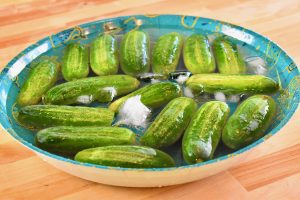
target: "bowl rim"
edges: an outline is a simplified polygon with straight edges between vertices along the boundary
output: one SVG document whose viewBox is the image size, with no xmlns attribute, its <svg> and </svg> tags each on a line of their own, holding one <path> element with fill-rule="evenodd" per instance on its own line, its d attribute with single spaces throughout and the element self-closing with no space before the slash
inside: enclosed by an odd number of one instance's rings
<svg viewBox="0 0 300 200">
<path fill-rule="evenodd" d="M 14 139 L 23 145 L 27 148 L 37 153 L 42 154 L 54 159 L 65 162 L 71 163 L 71 164 L 107 170 L 126 171 L 137 171 L 154 172 L 158 172 L 178 170 L 190 169 L 199 167 L 221 161 L 231 157 L 235 157 L 242 154 L 247 152 L 265 141 L 272 136 L 279 132 L 282 128 L 291 118 L 299 106 L 300 100 L 299 98 L 296 103 L 292 104 L 292 106 L 286 116 L 286 117 L 281 120 L 279 124 L 268 133 L 258 140 L 253 143 L 242 148 L 232 153 L 213 159 L 204 162 L 193 164 L 181 166 L 172 167 L 164 168 L 134 168 L 114 167 L 80 162 L 51 153 L 41 149 L 28 142 L 24 140 L 16 134 L 10 133 L 4 126 L 2 121 L 0 121 L 0 125 L 4 131 Z M 214 19 L 212 18 L 200 17 L 199 18 L 228 25 L 232 28 L 244 31 L 256 37 L 260 37 L 263 39 L 268 41 L 277 48 L 279 48 L 291 61 L 297 68 L 297 76 L 299 76 L 299 67 L 291 57 L 287 54 L 285 50 L 276 43 L 267 37 L 251 30 L 237 25 L 220 20 Z M 138 15 L 127 15 L 102 19 L 77 25 L 84 28 L 100 22 L 104 22 L 114 20 L 127 18 L 132 17 L 147 17 L 147 15 L 136 14 Z M 40 44 L 48 40 L 48 36 L 47 36 L 28 46 L 24 49 L 18 54 L 10 60 L 6 66 L 12 66 L 25 51 L 34 47 L 38 44 Z M 150 14 L 153 15 L 168 17 L 198 17 L 198 16 L 187 15 L 173 14 Z M 0 84 L 3 80 L 3 76 L 7 74 L 2 73 L 5 67 L 1 70 L 0 79 Z M 56 35 L 64 31 L 72 30 L 75 26 L 58 32 L 51 35 Z M 14 130 L 11 131 L 15 132 Z"/>
</svg>

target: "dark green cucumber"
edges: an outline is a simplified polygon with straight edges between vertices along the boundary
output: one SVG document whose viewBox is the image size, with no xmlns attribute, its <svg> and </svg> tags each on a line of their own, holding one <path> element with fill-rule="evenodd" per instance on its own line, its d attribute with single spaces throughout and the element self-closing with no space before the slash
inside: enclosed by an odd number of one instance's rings
<svg viewBox="0 0 300 200">
<path fill-rule="evenodd" d="M 252 143 L 262 137 L 272 121 L 272 120 L 276 113 L 276 104 L 274 100 L 270 97 L 265 95 L 256 95 L 247 99 L 240 104 L 237 108 L 233 115 L 231 115 L 224 128 L 222 136 L 222 140 L 225 145 L 232 149 L 238 149 Z"/>
<path fill-rule="evenodd" d="M 112 36 L 108 34 L 103 34 L 95 39 L 91 45 L 90 52 L 90 62 L 91 68 L 95 74 L 100 75 L 107 75 L 116 74 L 118 71 L 119 62 L 118 58 L 117 43 L 116 39 Z"/>
<path fill-rule="evenodd" d="M 201 34 L 193 34 L 186 39 L 183 49 L 183 55 L 184 61 L 186 68 L 194 74 L 207 73 L 211 73 L 215 71 L 216 67 L 214 58 L 210 50 L 210 46 L 207 37 Z"/>
<path fill-rule="evenodd" d="M 230 111 L 228 106 L 226 103 L 218 101 L 211 101 L 202 105 L 195 114 L 190 123 L 184 134 L 182 144 L 182 150 L 184 159 L 187 163 L 192 164 L 206 160 L 211 159 L 218 145 L 221 138 L 222 130 L 225 124 Z"/>
<path fill-rule="evenodd" d="M 134 96 L 141 95 L 141 102 L 145 105 L 150 108 L 156 108 L 161 106 L 167 103 L 171 100 L 177 97 L 181 96 L 181 89 L 179 85 L 175 83 L 171 82 L 158 82 L 160 83 L 151 84 L 141 88 L 125 96 L 118 99 L 112 103 L 109 107 L 109 109 L 117 113 L 119 109 L 122 104 L 129 98 Z"/>
<path fill-rule="evenodd" d="M 134 76 L 138 74 L 148 72 L 150 69 L 150 60 L 149 56 L 150 48 L 150 39 L 148 34 L 142 31 L 134 30 L 135 31 L 131 31 L 124 35 L 121 42 L 120 58 L 121 68 L 124 73 L 130 75 Z"/>
<path fill-rule="evenodd" d="M 32 106 L 27 106 L 20 108 L 19 112 L 15 113 L 15 117 L 22 126 L 36 129 L 41 128 L 45 128 L 49 127 L 65 125 L 70 126 L 110 126 L 114 117 L 114 113 L 108 109 L 104 108 L 99 108 L 67 106 L 47 105 L 30 105 Z"/>
<path fill-rule="evenodd" d="M 213 50 L 218 69 L 220 73 L 225 74 L 242 74 L 246 72 L 246 66 L 237 49 L 236 45 L 235 45 L 231 42 L 230 41 L 220 37 L 220 38 L 215 39 L 213 42 Z"/>
<path fill-rule="evenodd" d="M 94 101 L 105 102 L 110 102 L 116 96 L 127 94 L 135 89 L 139 86 L 139 81 L 131 76 L 125 75 L 108 75 L 110 76 L 105 76 L 85 78 L 61 84 L 56 86 L 51 89 L 44 95 L 43 100 L 44 104 L 50 104 L 67 105 L 77 103 L 84 103 L 88 104 Z"/>
<path fill-rule="evenodd" d="M 109 146 L 93 148 L 84 150 L 77 153 L 75 157 L 76 161 L 89 163 L 102 165 L 107 166 L 121 167 L 130 168 L 157 168 L 174 167 L 175 163 L 173 159 L 167 154 L 159 150 L 147 147 L 140 146 L 126 145 L 120 145 L 118 146 Z"/>
<path fill-rule="evenodd" d="M 69 81 L 76 80 L 82 78 L 87 77 L 89 72 L 88 49 L 84 46 L 78 43 L 74 43 L 67 45 L 63 58 L 62 67 L 62 74 L 65 80 Z"/>
<path fill-rule="evenodd" d="M 181 136 L 183 132 L 188 125 L 192 117 L 197 106 L 196 102 L 193 99 L 185 97 L 181 97 L 174 99 L 170 102 L 167 105 L 159 114 L 153 122 L 148 128 L 142 137 L 140 141 L 142 145 L 149 146 L 155 148 L 159 148 L 168 146 L 176 142 Z"/>
<path fill-rule="evenodd" d="M 268 77 L 260 75 L 237 75 L 221 74 L 214 73 L 210 74 L 199 74 L 191 76 L 186 82 L 186 86 L 192 90 L 196 94 L 204 92 L 209 93 L 221 92 L 225 94 L 253 94 L 268 93 L 272 93 L 276 92 L 279 88 L 278 83 L 272 79 Z"/>
<path fill-rule="evenodd" d="M 167 75 L 171 72 L 172 72 L 176 71 L 176 67 L 177 67 L 181 52 L 181 51 L 183 44 L 183 38 L 181 34 L 175 32 L 171 32 L 173 33 L 166 34 L 160 37 L 154 46 L 154 48 L 152 54 L 152 68 L 154 73 L 157 73 Z"/>
<path fill-rule="evenodd" d="M 33 68 L 30 72 L 27 79 L 22 87 L 18 96 L 17 101 L 18 105 L 22 106 L 38 104 L 41 99 L 42 99 L 42 95 L 50 89 L 55 83 L 57 79 L 60 68 L 60 66 L 57 62 L 50 59 L 43 59 L 33 66 Z"/>
<path fill-rule="evenodd" d="M 57 126 L 44 129 L 40 131 L 36 134 L 35 141 L 36 145 L 41 148 L 49 151 L 54 152 L 66 154 L 74 154 L 80 151 L 85 149 L 103 146 L 116 145 L 129 145 L 135 143 L 135 134 L 129 129 L 117 127 L 83 127 L 61 126 Z"/>
</svg>

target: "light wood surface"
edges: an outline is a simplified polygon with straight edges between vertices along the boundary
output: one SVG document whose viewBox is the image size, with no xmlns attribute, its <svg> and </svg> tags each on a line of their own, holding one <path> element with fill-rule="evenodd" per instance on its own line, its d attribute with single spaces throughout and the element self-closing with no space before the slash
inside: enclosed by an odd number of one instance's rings
<svg viewBox="0 0 300 200">
<path fill-rule="evenodd" d="M 113 187 L 94 183 L 77 178 L 60 171 L 45 163 L 33 153 L 13 140 L 1 129 L 0 134 L 0 199 L 103 199 L 171 199 L 175 200 L 186 199 L 300 199 L 300 108 L 297 112 L 279 134 L 267 141 L 251 152 L 245 163 L 233 169 L 199 181 L 187 184 L 169 187 L 144 189 Z M 0 68 L 4 67 L 10 59 L 30 44 L 46 36 L 69 27 L 82 23 L 104 18 L 123 15 L 153 13 L 171 13 L 202 16 L 227 21 L 251 29 L 268 37 L 277 43 L 293 57 L 296 63 L 300 64 L 300 54 L 299 50 L 300 44 L 300 0 L 294 0 L 209 0 L 115 0 L 19 0 L 0 0 Z"/>
</svg>

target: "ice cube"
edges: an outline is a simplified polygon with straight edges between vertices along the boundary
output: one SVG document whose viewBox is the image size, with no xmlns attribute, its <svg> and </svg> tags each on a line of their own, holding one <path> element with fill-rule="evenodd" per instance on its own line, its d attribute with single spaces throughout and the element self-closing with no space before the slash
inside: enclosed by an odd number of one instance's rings
<svg viewBox="0 0 300 200">
<path fill-rule="evenodd" d="M 158 80 L 160 79 L 151 79 L 151 84 L 157 83 L 162 81 Z"/>
<path fill-rule="evenodd" d="M 135 127 L 139 127 L 146 128 L 148 124 L 148 117 L 151 113 L 151 110 L 147 107 L 141 102 L 141 95 L 138 95 L 127 99 L 121 107 L 118 114 L 117 118 L 117 122 L 114 124 L 118 125 L 122 124 Z"/>
<path fill-rule="evenodd" d="M 214 92 L 214 98 L 219 101 L 226 102 L 226 97 L 224 93 L 220 92 L 216 92 L 215 94 Z"/>
<path fill-rule="evenodd" d="M 189 75 L 180 75 L 176 78 L 178 79 L 175 79 L 177 83 L 182 84 L 186 82 L 186 81 L 189 77 Z"/>
<path fill-rule="evenodd" d="M 250 131 L 254 131 L 258 128 L 259 124 L 259 122 L 255 120 L 251 121 L 250 120 L 249 126 L 250 127 L 248 127 Z"/>
<path fill-rule="evenodd" d="M 77 97 L 77 100 L 75 101 L 79 102 L 77 103 L 88 104 L 92 103 L 93 99 L 93 96 L 91 95 L 84 95 Z"/>
<path fill-rule="evenodd" d="M 108 92 L 111 96 L 111 100 L 112 99 L 116 96 L 117 96 L 117 92 L 115 88 L 113 87 L 104 87 L 103 90 Z"/>
<path fill-rule="evenodd" d="M 228 98 L 229 102 L 231 102 L 236 103 L 240 101 L 240 96 L 238 95 L 230 95 Z"/>
<path fill-rule="evenodd" d="M 189 87 L 184 87 L 183 92 L 184 96 L 192 98 L 194 98 L 194 95 L 192 91 Z"/>
<path fill-rule="evenodd" d="M 265 75 L 267 72 L 268 71 L 266 65 L 265 61 L 260 57 L 258 56 L 249 56 L 251 57 L 246 57 L 245 60 L 249 72 L 252 73 L 260 75 Z"/>
</svg>

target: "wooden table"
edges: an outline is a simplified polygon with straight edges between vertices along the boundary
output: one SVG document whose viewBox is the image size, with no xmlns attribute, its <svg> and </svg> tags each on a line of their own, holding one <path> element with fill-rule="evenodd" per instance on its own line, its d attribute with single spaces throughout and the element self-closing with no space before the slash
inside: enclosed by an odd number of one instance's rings
<svg viewBox="0 0 300 200">
<path fill-rule="evenodd" d="M 169 187 L 144 189 L 113 187 L 94 183 L 77 178 L 60 171 L 45 163 L 34 154 L 10 138 L 4 131 L 0 129 L 0 199 L 85 199 L 89 198 L 96 199 L 196 199 L 213 199 L 300 199 L 300 108 L 286 126 L 277 135 L 255 149 L 250 155 L 245 163 L 236 168 L 202 180 L 187 184 Z M 171 13 L 202 16 L 227 21 L 253 30 L 266 36 L 275 41 L 295 59 L 296 63 L 300 64 L 300 0 L 224 0 L 220 1 L 216 0 L 199 1 L 189 0 L 92 0 L 1 0 L 0 7 L 0 64 L 1 68 L 19 52 L 30 44 L 48 35 L 75 25 L 104 18 L 125 15 L 147 13 Z"/>
</svg>

